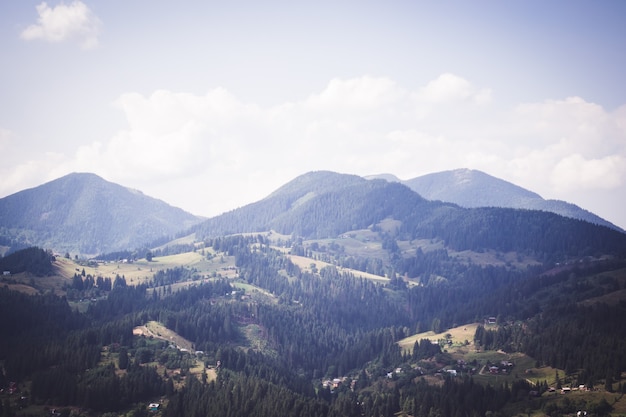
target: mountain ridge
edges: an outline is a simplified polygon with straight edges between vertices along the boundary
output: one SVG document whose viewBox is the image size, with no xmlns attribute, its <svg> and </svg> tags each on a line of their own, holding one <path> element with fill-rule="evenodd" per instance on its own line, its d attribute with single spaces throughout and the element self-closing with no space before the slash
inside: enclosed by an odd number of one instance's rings
<svg viewBox="0 0 626 417">
<path fill-rule="evenodd" d="M 541 246 L 542 257 L 549 257 L 548 252 L 556 249 L 563 256 L 570 250 L 573 257 L 591 249 L 583 249 L 580 243 L 570 243 L 569 249 L 555 242 L 553 236 L 542 236 L 549 229 L 566 243 L 576 236 L 581 241 L 594 242 L 595 249 L 610 250 L 610 245 L 603 241 L 618 242 L 623 232 L 613 227 L 620 235 L 607 234 L 599 229 L 585 225 L 553 213 L 493 207 L 465 208 L 456 203 L 427 199 L 403 182 L 389 181 L 394 176 L 388 175 L 386 179 L 372 179 L 329 171 L 312 171 L 294 178 L 261 200 L 208 219 L 202 219 L 131 189 L 107 181 L 94 174 L 74 173 L 31 189 L 0 199 L 0 246 L 36 245 L 60 252 L 76 252 L 89 255 L 138 248 L 179 235 L 195 233 L 196 240 L 240 233 L 250 233 L 274 230 L 280 233 L 310 239 L 330 238 L 355 230 L 375 227 L 386 219 L 395 219 L 399 225 L 389 235 L 409 239 L 439 239 L 452 248 L 536 251 Z M 517 190 L 532 199 L 539 195 L 515 186 Z M 508 183 L 498 180 L 496 185 L 508 187 Z M 504 230 L 510 231 L 510 236 L 503 235 Z"/>
<path fill-rule="evenodd" d="M 624 232 L 621 228 L 595 214 L 576 205 L 565 201 L 542 198 L 539 194 L 507 181 L 498 178 L 481 171 L 465 168 L 431 173 L 406 180 L 402 180 L 391 174 L 372 175 L 365 178 L 380 178 L 405 184 L 428 200 L 436 200 L 453 203 L 463 207 L 471 208 L 486 207 L 498 207 L 533 210 L 542 210 L 612 228 Z"/>
<path fill-rule="evenodd" d="M 281 234 L 299 236 L 303 239 L 329 239 L 352 231 L 365 229 L 378 230 L 384 220 L 394 220 L 398 223 L 394 230 L 382 233 L 391 246 L 394 240 L 410 241 L 424 239 L 444 242 L 445 247 L 458 251 L 468 250 L 475 251 L 495 250 L 501 252 L 515 251 L 523 253 L 531 253 L 540 261 L 581 257 L 596 252 L 624 252 L 626 248 L 626 234 L 608 227 L 543 211 L 493 207 L 465 208 L 453 203 L 427 200 L 406 185 L 381 179 L 367 179 L 343 174 L 315 172 L 298 177 L 263 200 L 207 220 L 191 228 L 198 239 L 210 239 L 222 235 L 274 230 Z M 329 179 L 334 182 L 321 193 Z"/>
</svg>

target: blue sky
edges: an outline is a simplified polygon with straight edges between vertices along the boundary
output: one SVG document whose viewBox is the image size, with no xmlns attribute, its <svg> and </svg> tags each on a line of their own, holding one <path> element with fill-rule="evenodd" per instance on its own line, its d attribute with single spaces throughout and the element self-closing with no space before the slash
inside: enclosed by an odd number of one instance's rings
<svg viewBox="0 0 626 417">
<path fill-rule="evenodd" d="M 89 171 L 200 215 L 211 216 L 261 199 L 286 182 L 307 171 L 324 169 L 361 175 L 392 173 L 403 179 L 455 168 L 476 168 L 551 198 L 573 202 L 626 229 L 626 84 L 623 80 L 626 57 L 626 1 L 453 1 L 241 2 L 112 0 L 48 1 L 13 0 L 0 2 L 0 155 L 0 198 L 75 171 Z"/>
</svg>

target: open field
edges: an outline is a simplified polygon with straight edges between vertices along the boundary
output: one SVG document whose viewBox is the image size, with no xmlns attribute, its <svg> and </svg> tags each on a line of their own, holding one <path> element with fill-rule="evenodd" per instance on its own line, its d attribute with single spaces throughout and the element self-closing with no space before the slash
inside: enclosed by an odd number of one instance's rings
<svg viewBox="0 0 626 417">
<path fill-rule="evenodd" d="M 413 335 L 399 341 L 398 343 L 402 350 L 411 352 L 416 341 L 423 339 L 428 339 L 432 341 L 436 341 L 442 339 L 446 339 L 446 334 L 450 334 L 450 339 L 454 346 L 464 346 L 466 345 L 465 341 L 469 341 L 471 346 L 473 346 L 473 340 L 476 329 L 479 323 L 471 323 L 469 324 L 450 329 L 440 333 L 436 333 L 429 331 Z"/>
<path fill-rule="evenodd" d="M 200 252 L 188 252 L 179 254 L 154 258 L 149 262 L 145 259 L 140 259 L 132 263 L 116 262 L 101 264 L 95 267 L 89 267 L 85 266 L 86 273 L 90 273 L 95 276 L 109 277 L 113 278 L 117 275 L 124 275 L 129 285 L 137 285 L 143 283 L 152 278 L 153 274 L 160 270 L 164 270 L 179 267 L 193 268 L 199 275 L 206 277 L 219 274 L 223 277 L 231 278 L 236 275 L 235 270 L 230 268 L 234 267 L 234 257 L 218 256 L 208 261 Z"/>
<path fill-rule="evenodd" d="M 379 234 L 368 229 L 362 229 L 349 232 L 344 234 L 338 238 L 325 239 L 308 241 L 306 242 L 309 243 L 316 242 L 321 245 L 328 245 L 332 243 L 339 245 L 344 248 L 344 254 L 357 257 L 370 257 L 374 258 L 387 259 L 388 255 L 387 251 L 382 248 L 382 242 L 380 239 Z"/>
<path fill-rule="evenodd" d="M 162 250 L 166 248 L 167 247 L 176 246 L 174 245 L 194 244 L 196 241 L 196 237 L 195 233 L 192 233 L 192 234 L 175 239 L 168 242 L 158 247 L 151 249 L 158 250 Z"/>
<path fill-rule="evenodd" d="M 64 295 L 63 287 L 70 282 L 75 272 L 75 268 L 78 267 L 73 261 L 65 258 L 57 257 L 53 264 L 53 266 L 57 273 L 51 276 L 40 277 L 26 272 L 11 275 L 8 277 L 0 277 L 0 285 L 5 285 L 10 289 L 29 294 L 52 292 L 59 295 Z"/>
<path fill-rule="evenodd" d="M 53 264 L 56 274 L 51 276 L 38 277 L 28 273 L 15 274 L 8 277 L 0 277 L 0 285 L 5 285 L 12 289 L 30 294 L 43 293 L 51 291 L 58 295 L 65 295 L 64 287 L 71 283 L 74 274 L 82 274 L 83 269 L 86 275 L 97 277 L 110 278 L 113 282 L 116 276 L 124 276 L 129 285 L 138 285 L 149 281 L 157 271 L 182 267 L 193 269 L 195 273 L 204 278 L 216 277 L 233 278 L 237 276 L 234 257 L 224 256 L 218 254 L 213 258 L 209 260 L 199 252 L 189 252 L 180 254 L 161 257 L 156 257 L 149 263 L 145 258 L 132 262 L 83 263 L 61 257 L 57 257 Z"/>
<path fill-rule="evenodd" d="M 144 325 L 135 327 L 133 330 L 133 335 L 150 337 L 166 341 L 175 345 L 180 349 L 184 349 L 193 353 L 194 348 L 193 343 L 177 334 L 160 323 L 156 321 L 150 321 Z"/>
<path fill-rule="evenodd" d="M 288 255 L 289 259 L 296 265 L 305 271 L 311 271 L 311 266 L 313 263 L 318 270 L 326 266 L 332 266 L 334 265 L 325 262 L 305 257 L 293 255 Z M 356 278 L 362 278 L 375 281 L 381 283 L 389 282 L 388 278 L 352 269 L 346 268 L 337 267 L 340 273 L 349 273 L 353 274 Z"/>
<path fill-rule="evenodd" d="M 277 302 L 278 298 L 274 295 L 268 291 L 264 289 L 248 283 L 233 281 L 235 282 L 230 282 L 232 286 L 243 290 L 254 299 L 259 295 L 265 298 L 265 300 L 270 300 L 273 302 Z"/>
</svg>

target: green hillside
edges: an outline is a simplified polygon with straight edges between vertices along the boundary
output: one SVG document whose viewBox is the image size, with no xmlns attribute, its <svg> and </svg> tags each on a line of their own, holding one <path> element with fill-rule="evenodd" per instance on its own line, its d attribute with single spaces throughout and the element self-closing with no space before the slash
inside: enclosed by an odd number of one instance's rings
<svg viewBox="0 0 626 417">
<path fill-rule="evenodd" d="M 599 415 L 619 415 L 623 410 L 625 333 L 622 324 L 626 278 L 626 260 L 612 259 L 514 271 L 506 266 L 471 266 L 472 273 L 443 281 L 428 280 L 412 285 L 397 277 L 381 279 L 360 278 L 356 270 L 341 267 L 328 253 L 334 242 L 326 240 L 289 241 L 286 235 L 269 233 L 213 238 L 204 242 L 201 249 L 161 257 L 83 266 L 65 258 L 54 268 L 74 275 L 66 279 L 63 298 L 49 292 L 26 296 L 0 284 L 0 314 L 14 318 L 0 323 L 0 364 L 3 370 L 0 385 L 29 393 L 28 399 L 1 393 L 3 408 L 20 415 L 45 415 L 47 403 L 66 410 L 80 408 L 93 415 L 142 413 L 149 403 L 160 402 L 163 416 L 223 413 L 273 415 L 277 409 L 305 416 L 360 415 L 453 415 L 470 410 L 474 415 L 562 415 L 577 407 Z M 376 233 L 363 231 L 345 239 L 371 242 Z M 366 247 L 352 246 L 352 256 L 364 256 Z M 117 275 L 107 288 L 106 277 Z M 24 349 L 10 348 L 19 341 Z M 44 340 L 47 349 L 35 348 Z M 387 231 L 392 222 L 380 226 Z"/>
</svg>

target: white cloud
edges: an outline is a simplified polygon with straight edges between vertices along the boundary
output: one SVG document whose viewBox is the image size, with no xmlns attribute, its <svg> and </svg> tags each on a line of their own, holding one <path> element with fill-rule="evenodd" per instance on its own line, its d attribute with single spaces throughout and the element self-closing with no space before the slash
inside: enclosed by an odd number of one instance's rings
<svg viewBox="0 0 626 417">
<path fill-rule="evenodd" d="M 561 159 L 554 168 L 551 179 L 552 183 L 556 186 L 566 190 L 595 189 L 615 189 L 623 185 L 626 174 L 626 157 L 623 155 L 611 155 L 598 159 L 587 159 L 579 154 L 572 154 Z"/>
<path fill-rule="evenodd" d="M 599 105 L 587 102 L 580 97 L 571 97 L 563 100 L 549 100 L 539 103 L 527 103 L 517 106 L 510 118 L 510 137 L 516 137 L 519 143 L 513 145 L 517 155 L 513 161 L 517 171 L 515 177 L 523 183 L 529 184 L 547 194 L 557 194 L 566 198 L 572 195 L 566 193 L 584 189 L 617 189 L 626 185 L 626 173 L 624 161 L 626 157 L 626 130 L 620 127 L 624 119 L 624 113 L 620 110 L 613 113 L 607 112 Z"/>
<path fill-rule="evenodd" d="M 539 103 L 525 103 L 518 106 L 515 111 L 516 121 L 520 130 L 528 137 L 527 142 L 535 146 L 560 142 L 567 148 L 575 147 L 578 152 L 601 154 L 607 152 L 613 152 L 619 144 L 619 133 L 616 129 L 615 119 L 600 106 L 596 104 L 587 102 L 580 97 L 570 97 L 563 100 L 549 100 Z M 592 138 L 602 138 L 602 140 L 591 141 Z"/>
<path fill-rule="evenodd" d="M 444 103 L 464 101 L 470 100 L 478 104 L 483 104 L 491 101 L 491 91 L 488 89 L 477 90 L 470 82 L 459 76 L 449 73 L 444 73 L 434 80 L 430 81 L 426 86 L 421 89 L 418 95 L 420 99 L 430 103 Z"/>
<path fill-rule="evenodd" d="M 405 92 L 397 86 L 395 82 L 387 78 L 376 78 L 368 76 L 350 79 L 346 80 L 338 79 L 331 80 L 327 86 L 321 93 L 311 95 L 306 101 L 307 106 L 313 109 L 333 110 L 340 109 L 357 109 L 378 108 L 388 105 L 393 105 L 403 98 Z"/>
<path fill-rule="evenodd" d="M 3 179 L 0 182 L 0 195 L 2 196 L 14 193 L 23 189 L 30 188 L 59 177 L 67 173 L 65 169 L 71 163 L 66 156 L 57 153 L 47 152 L 42 155 L 14 164 L 0 168 L 0 177 Z"/>
<path fill-rule="evenodd" d="M 35 7 L 39 16 L 36 23 L 27 27 L 21 34 L 22 39 L 29 40 L 42 40 L 55 43 L 72 39 L 77 40 L 83 49 L 90 49 L 98 46 L 98 36 L 101 25 L 101 23 L 97 16 L 81 1 L 74 1 L 68 5 L 63 3 L 51 8 L 45 1 Z"/>
</svg>

